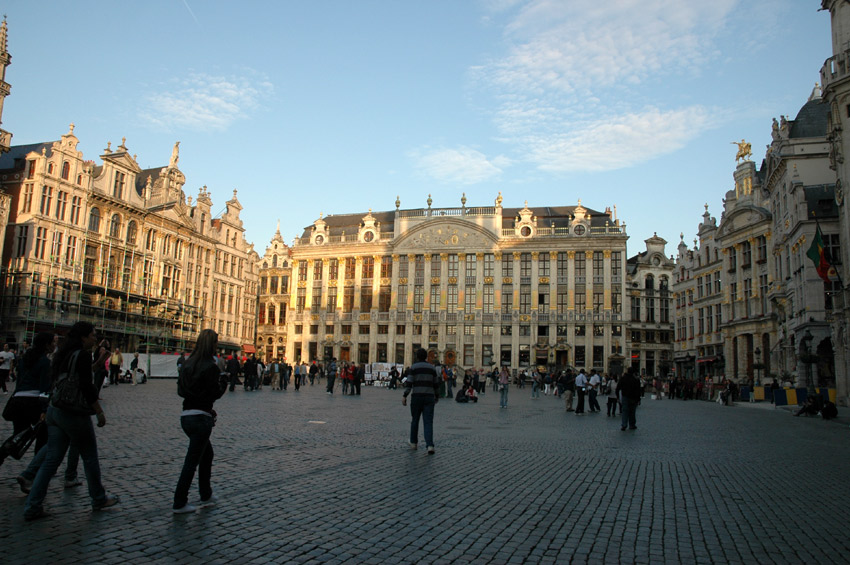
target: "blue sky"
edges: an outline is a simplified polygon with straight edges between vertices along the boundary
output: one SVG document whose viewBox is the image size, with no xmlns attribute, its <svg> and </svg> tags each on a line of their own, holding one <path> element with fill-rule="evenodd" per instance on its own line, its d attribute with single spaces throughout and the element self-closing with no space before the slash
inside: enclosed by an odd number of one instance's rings
<svg viewBox="0 0 850 565">
<path fill-rule="evenodd" d="M 734 186 L 735 140 L 749 140 L 758 164 L 770 139 L 771 117 L 794 117 L 809 95 L 825 59 L 831 55 L 829 16 L 816 0 L 620 0 L 246 1 L 184 0 L 39 2 L 5 1 L 12 63 L 5 77 L 13 87 L 4 107 L 3 124 L 16 145 L 58 139 L 73 121 L 85 158 L 97 160 L 109 140 L 116 146 L 122 137 L 143 168 L 167 165 L 174 142 L 180 140 L 180 166 L 187 178 L 185 192 L 193 197 L 206 184 L 219 211 L 237 188 L 248 237 L 261 255 L 279 222 L 287 243 L 320 215 L 393 209 L 397 194 L 403 208 L 423 207 L 430 193 L 436 207 L 457 207 L 464 192 L 470 206 L 491 205 L 500 190 L 506 207 L 581 204 L 599 210 L 616 206 L 619 219 L 627 224 L 630 256 L 644 249 L 643 240 L 657 233 L 668 241 L 667 254 L 674 254 L 681 231 L 691 246 L 706 203 L 719 221 L 724 194 Z"/>
</svg>

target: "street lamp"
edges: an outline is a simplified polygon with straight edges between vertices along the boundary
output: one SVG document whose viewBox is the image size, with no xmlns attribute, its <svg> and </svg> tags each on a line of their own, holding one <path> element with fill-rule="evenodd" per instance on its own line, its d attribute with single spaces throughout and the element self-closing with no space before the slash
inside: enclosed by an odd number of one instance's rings
<svg viewBox="0 0 850 565">
<path fill-rule="evenodd" d="M 811 365 L 814 360 L 811 351 L 811 341 L 813 340 L 813 336 L 807 328 L 800 342 L 801 361 L 804 363 L 806 372 L 806 384 L 809 394 L 814 394 L 814 385 L 812 377 L 812 372 Z"/>
<path fill-rule="evenodd" d="M 761 364 L 760 359 L 761 351 L 759 347 L 756 347 L 754 352 L 756 359 L 755 367 L 756 371 L 756 386 L 760 386 L 760 374 Z"/>
</svg>

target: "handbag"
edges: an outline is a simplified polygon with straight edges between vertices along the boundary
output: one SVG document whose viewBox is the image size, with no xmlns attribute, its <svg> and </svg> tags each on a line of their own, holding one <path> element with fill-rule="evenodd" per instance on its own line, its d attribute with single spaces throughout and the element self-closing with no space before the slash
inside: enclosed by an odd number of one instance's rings
<svg viewBox="0 0 850 565">
<path fill-rule="evenodd" d="M 20 460 L 35 440 L 42 426 L 45 426 L 44 421 L 40 421 L 35 424 L 26 428 L 20 432 L 6 439 L 0 447 L 0 465 L 10 454 L 15 460 Z"/>
<path fill-rule="evenodd" d="M 13 421 L 21 418 L 22 414 L 21 414 L 23 407 L 21 403 L 21 398 L 13 394 L 8 400 L 2 413 L 2 418 L 7 421 Z"/>
<path fill-rule="evenodd" d="M 67 371 L 59 375 L 55 384 L 53 392 L 51 396 L 51 404 L 55 407 L 71 413 L 87 415 L 93 415 L 94 411 L 89 403 L 82 394 L 79 388 L 79 380 L 76 372 L 71 369 L 75 367 L 79 352 L 77 350 L 71 357 Z"/>
</svg>

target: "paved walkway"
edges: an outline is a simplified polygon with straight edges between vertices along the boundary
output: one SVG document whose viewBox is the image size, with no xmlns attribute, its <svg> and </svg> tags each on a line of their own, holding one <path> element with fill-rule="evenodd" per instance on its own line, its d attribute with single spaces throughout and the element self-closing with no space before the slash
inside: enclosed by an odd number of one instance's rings
<svg viewBox="0 0 850 565">
<path fill-rule="evenodd" d="M 180 404 L 174 381 L 153 381 L 146 385 L 109 387 L 102 394 L 109 424 L 98 432 L 105 486 L 123 498 L 120 506 L 92 514 L 84 487 L 63 491 L 59 474 L 53 481 L 44 506 L 54 516 L 30 524 L 22 520 L 24 497 L 13 480 L 25 463 L 9 459 L 0 469 L 0 544 L 3 563 L 586 563 L 832 563 L 850 560 L 850 490 L 847 485 L 849 455 L 847 423 L 791 417 L 788 411 L 744 404 L 730 408 L 698 401 L 645 401 L 638 411 L 638 431 L 620 432 L 619 421 L 601 414 L 572 415 L 553 397 L 530 398 L 530 390 L 511 389 L 508 410 L 498 409 L 498 394 L 490 391 L 474 406 L 441 401 L 436 408 L 436 456 L 407 449 L 409 410 L 401 406 L 401 391 L 364 387 L 362 397 L 327 396 L 319 385 L 299 391 L 229 392 L 216 406 L 220 415 L 213 437 L 216 454 L 213 478 L 220 505 L 180 517 L 171 514 L 171 498 L 187 443 L 178 422 Z M 12 426 L 3 422 L 0 431 L 7 436 Z"/>
</svg>

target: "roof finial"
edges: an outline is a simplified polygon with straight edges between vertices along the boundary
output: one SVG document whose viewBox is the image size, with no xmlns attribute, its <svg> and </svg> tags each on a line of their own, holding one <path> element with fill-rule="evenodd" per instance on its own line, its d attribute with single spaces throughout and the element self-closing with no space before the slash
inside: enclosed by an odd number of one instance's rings
<svg viewBox="0 0 850 565">
<path fill-rule="evenodd" d="M 395 204 L 397 211 L 400 207 L 400 203 L 401 204 L 399 195 L 398 194 L 395 203 Z"/>
<path fill-rule="evenodd" d="M 433 201 L 430 193 L 429 193 L 427 201 L 426 200 L 429 209 L 430 209 Z"/>
<path fill-rule="evenodd" d="M 176 167 L 178 163 L 179 159 L 179 149 L 180 141 L 177 141 L 173 148 L 169 167 Z"/>
<path fill-rule="evenodd" d="M 69 126 L 69 130 L 68 135 L 73 135 L 75 125 L 72 121 Z"/>
</svg>

